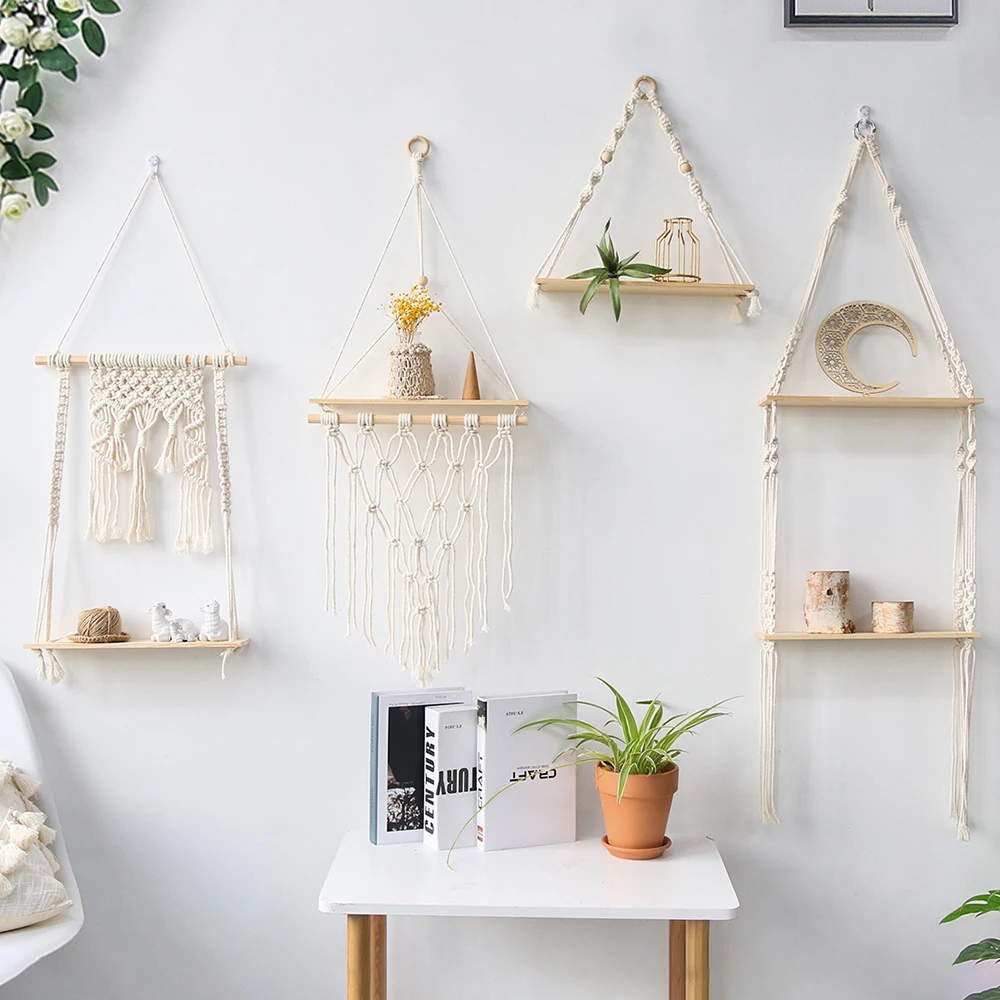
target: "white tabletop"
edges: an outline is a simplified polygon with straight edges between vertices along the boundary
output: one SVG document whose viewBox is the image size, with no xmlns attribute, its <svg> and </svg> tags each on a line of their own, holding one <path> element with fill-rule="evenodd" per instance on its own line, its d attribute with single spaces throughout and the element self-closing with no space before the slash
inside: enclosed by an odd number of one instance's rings
<svg viewBox="0 0 1000 1000">
<path fill-rule="evenodd" d="M 319 897 L 319 909 L 326 913 L 399 915 L 684 920 L 726 920 L 735 917 L 739 902 L 714 842 L 706 838 L 678 838 L 662 858 L 650 861 L 627 861 L 611 857 L 596 838 L 568 844 L 483 853 L 475 848 L 454 851 L 451 871 L 446 865 L 446 853 L 425 849 L 422 843 L 373 846 L 364 834 L 356 831 L 345 834 Z"/>
</svg>

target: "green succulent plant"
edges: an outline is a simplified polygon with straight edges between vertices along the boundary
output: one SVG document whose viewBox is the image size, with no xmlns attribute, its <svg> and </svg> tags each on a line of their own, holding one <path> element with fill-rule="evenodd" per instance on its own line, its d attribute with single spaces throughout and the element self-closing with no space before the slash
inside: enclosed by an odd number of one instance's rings
<svg viewBox="0 0 1000 1000">
<path fill-rule="evenodd" d="M 600 286 L 607 280 L 611 302 L 616 321 L 620 320 L 621 309 L 620 278 L 636 278 L 643 279 L 667 275 L 671 270 L 648 264 L 634 263 L 637 252 L 624 259 L 620 258 L 614 246 L 610 233 L 611 220 L 609 218 L 597 248 L 601 261 L 601 266 L 587 269 L 568 276 L 571 279 L 591 279 L 582 296 L 579 307 L 582 314 L 586 313 L 587 308 Z"/>
<path fill-rule="evenodd" d="M 968 915 L 980 916 L 986 913 L 1000 913 L 1000 890 L 992 890 L 986 893 L 972 896 L 959 907 L 944 917 L 940 923 L 948 923 Z M 987 961 L 1000 962 L 1000 939 L 988 938 L 963 949 L 954 961 L 955 965 L 967 962 L 981 963 Z M 1000 1000 L 1000 985 L 968 996 L 964 1000 Z"/>
</svg>

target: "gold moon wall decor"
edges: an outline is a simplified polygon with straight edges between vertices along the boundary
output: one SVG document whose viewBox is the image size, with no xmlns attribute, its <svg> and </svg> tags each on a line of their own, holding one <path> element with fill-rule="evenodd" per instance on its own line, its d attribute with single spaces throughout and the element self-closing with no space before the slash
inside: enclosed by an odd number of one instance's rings
<svg viewBox="0 0 1000 1000">
<path fill-rule="evenodd" d="M 821 368 L 830 379 L 849 391 L 865 395 L 885 392 L 897 386 L 899 381 L 879 385 L 866 382 L 855 373 L 847 359 L 847 351 L 851 340 L 859 331 L 874 326 L 884 326 L 897 330 L 909 343 L 913 357 L 917 357 L 917 342 L 912 329 L 906 319 L 894 309 L 881 303 L 866 301 L 855 301 L 840 306 L 826 317 L 820 325 L 816 337 L 816 354 Z"/>
</svg>

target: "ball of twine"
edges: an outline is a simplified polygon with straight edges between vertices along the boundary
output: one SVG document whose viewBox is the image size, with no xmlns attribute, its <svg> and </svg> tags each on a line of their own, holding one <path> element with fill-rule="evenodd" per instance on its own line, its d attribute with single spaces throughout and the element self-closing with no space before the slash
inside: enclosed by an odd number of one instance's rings
<svg viewBox="0 0 1000 1000">
<path fill-rule="evenodd" d="M 122 621 L 118 609 L 110 606 L 88 609 L 79 613 L 77 633 L 69 637 L 73 642 L 90 643 L 128 641 L 130 636 L 122 632 Z"/>
</svg>

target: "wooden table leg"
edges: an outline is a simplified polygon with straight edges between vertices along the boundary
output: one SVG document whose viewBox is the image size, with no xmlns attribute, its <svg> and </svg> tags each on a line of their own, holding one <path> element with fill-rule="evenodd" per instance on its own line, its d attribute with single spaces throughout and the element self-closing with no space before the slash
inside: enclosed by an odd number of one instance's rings
<svg viewBox="0 0 1000 1000">
<path fill-rule="evenodd" d="M 686 926 L 683 920 L 672 920 L 669 924 L 669 963 L 668 967 L 669 987 L 668 1000 L 685 1000 L 686 982 L 685 966 L 686 962 Z"/>
<path fill-rule="evenodd" d="M 709 921 L 687 921 L 686 925 L 685 958 L 685 1000 L 709 1000 Z"/>
<path fill-rule="evenodd" d="M 385 915 L 371 915 L 370 920 L 370 1000 L 387 1000 L 387 920 Z"/>
<path fill-rule="evenodd" d="M 348 914 L 347 919 L 347 1000 L 370 1000 L 371 994 L 371 918 L 366 914 Z"/>
</svg>

